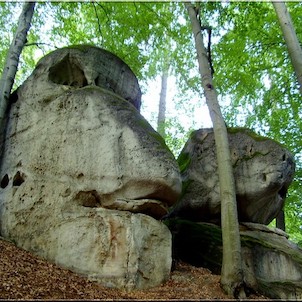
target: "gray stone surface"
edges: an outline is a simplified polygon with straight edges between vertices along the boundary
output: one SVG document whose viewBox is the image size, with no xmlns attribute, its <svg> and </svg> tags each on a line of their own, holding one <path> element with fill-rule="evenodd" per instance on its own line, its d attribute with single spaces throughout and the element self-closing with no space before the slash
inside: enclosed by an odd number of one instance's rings
<svg viewBox="0 0 302 302">
<path fill-rule="evenodd" d="M 241 128 L 234 128 L 228 130 L 230 148 L 235 181 L 239 220 L 249 222 L 268 224 L 276 217 L 284 205 L 287 189 L 292 181 L 295 169 L 294 158 L 290 152 L 273 140 L 258 136 L 249 130 Z M 192 133 L 178 159 L 180 164 L 184 186 L 184 194 L 171 213 L 171 217 L 176 216 L 197 221 L 209 221 L 218 222 L 220 218 L 220 193 L 217 167 L 215 141 L 212 129 L 201 129 Z"/>
<path fill-rule="evenodd" d="M 101 79 L 103 60 L 95 55 L 103 56 L 104 52 L 98 49 L 72 50 L 68 48 L 50 54 L 40 61 L 36 69 L 14 95 L 15 102 L 11 106 L 6 136 L 4 156 L 1 169 L 0 208 L 1 233 L 3 237 L 11 239 L 19 246 L 58 264 L 97 280 L 107 286 L 130 288 L 146 288 L 156 286 L 168 278 L 171 265 L 171 235 L 166 226 L 158 220 L 177 199 L 181 190 L 181 179 L 177 163 L 162 139 L 125 97 L 136 91 L 137 80 L 117 81 L 116 93 L 121 88 L 120 95 L 96 85 L 96 75 Z M 114 71 L 121 67 L 125 73 L 130 71 L 118 59 L 105 53 L 105 57 Z M 82 72 L 68 72 L 68 80 L 58 79 L 62 74 L 61 61 L 70 68 L 81 68 Z M 109 66 L 104 72 L 111 75 Z M 50 71 L 57 73 L 51 76 Z"/>
<path fill-rule="evenodd" d="M 264 226 L 250 223 L 241 226 L 240 234 L 242 239 L 242 245 L 243 267 L 246 283 L 252 288 L 256 289 L 271 298 L 298 300 L 302 299 L 302 250 L 294 243 L 287 239 L 287 234 L 282 234 L 279 229 L 272 229 Z"/>
<path fill-rule="evenodd" d="M 40 83 L 43 83 L 43 90 L 39 91 L 39 101 L 45 102 L 49 102 L 58 95 L 62 94 L 65 90 L 71 90 L 87 86 L 97 86 L 115 93 L 131 103 L 139 110 L 141 105 L 141 91 L 136 77 L 130 68 L 119 58 L 110 52 L 100 48 L 87 45 L 75 45 L 64 48 L 55 50 L 44 57 L 39 61 L 32 75 L 31 80 L 27 82 L 27 88 L 31 91 L 36 91 L 35 83 L 32 79 L 37 78 Z"/>
</svg>

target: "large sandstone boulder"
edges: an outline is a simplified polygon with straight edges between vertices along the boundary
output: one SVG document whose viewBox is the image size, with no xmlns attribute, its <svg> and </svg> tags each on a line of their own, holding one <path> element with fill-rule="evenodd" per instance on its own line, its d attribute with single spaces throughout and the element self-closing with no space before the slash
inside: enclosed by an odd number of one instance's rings
<svg viewBox="0 0 302 302">
<path fill-rule="evenodd" d="M 167 213 L 167 208 L 176 201 L 181 190 L 181 179 L 177 163 L 162 139 L 139 113 L 132 103 L 136 104 L 139 90 L 136 79 L 128 67 L 112 54 L 99 48 L 61 48 L 42 59 L 33 73 L 14 94 L 15 103 L 11 106 L 6 135 L 4 156 L 1 169 L 0 210 L 1 236 L 11 239 L 19 246 L 58 264 L 96 280 L 107 286 L 130 288 L 145 288 L 157 285 L 168 279 L 171 265 L 171 236 L 167 227 L 157 219 Z M 101 79 L 105 79 L 115 86 L 115 93 L 94 84 L 103 83 Z M 115 82 L 110 80 L 117 71 L 126 77 Z"/>
<path fill-rule="evenodd" d="M 293 155 L 274 140 L 258 136 L 249 130 L 241 128 L 228 129 L 229 142 L 236 188 L 236 196 L 238 207 L 238 215 L 240 221 L 268 224 L 276 217 L 283 208 L 287 190 L 293 178 L 295 167 Z M 212 129 L 202 129 L 192 133 L 178 159 L 180 165 L 183 181 L 183 193 L 182 197 L 170 214 L 170 217 L 176 216 L 197 221 L 220 222 L 220 193 L 214 136 Z"/>
<path fill-rule="evenodd" d="M 242 223 L 240 226 L 241 250 L 244 279 L 246 286 L 250 289 L 261 293 L 268 297 L 275 299 L 281 299 L 302 300 L 302 249 L 292 242 L 287 239 L 287 234 L 276 228 L 270 228 L 263 225 L 251 223 Z M 193 265 L 208 268 L 215 273 L 220 274 L 222 263 L 222 236 L 220 227 L 210 223 L 198 223 L 186 220 L 174 219 L 170 219 L 165 222 L 169 227 L 173 235 L 173 244 L 174 258 L 182 260 Z"/>
</svg>

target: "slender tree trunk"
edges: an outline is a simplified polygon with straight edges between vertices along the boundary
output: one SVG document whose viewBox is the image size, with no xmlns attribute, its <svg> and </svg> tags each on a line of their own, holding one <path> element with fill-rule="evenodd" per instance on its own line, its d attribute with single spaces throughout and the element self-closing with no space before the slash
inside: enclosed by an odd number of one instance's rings
<svg viewBox="0 0 302 302">
<path fill-rule="evenodd" d="M 166 98 L 167 94 L 168 78 L 168 70 L 166 69 L 162 72 L 161 81 L 161 88 L 159 104 L 159 108 L 157 124 L 157 132 L 165 139 L 166 134 L 165 130 L 166 114 Z"/>
<path fill-rule="evenodd" d="M 217 156 L 219 179 L 221 202 L 221 222 L 223 246 L 223 256 L 221 278 L 221 285 L 228 295 L 235 297 L 245 297 L 245 293 L 243 287 L 243 274 L 241 258 L 241 247 L 237 209 L 236 197 L 234 179 L 228 140 L 227 129 L 221 112 L 213 82 L 207 53 L 203 42 L 202 29 L 196 11 L 197 9 L 190 3 L 185 3 L 190 18 L 195 39 L 195 44 L 202 84 L 213 125 Z"/>
<path fill-rule="evenodd" d="M 6 115 L 8 107 L 9 98 L 14 82 L 18 66 L 20 55 L 24 46 L 26 42 L 27 33 L 30 27 L 32 18 L 34 12 L 35 2 L 25 2 L 21 13 L 19 17 L 17 29 L 7 55 L 3 71 L 0 82 L 0 142 L 1 146 L 0 153 L 0 160 L 1 160 L 3 149 L 3 144 L 5 132 L 6 122 Z"/>
<path fill-rule="evenodd" d="M 283 209 L 281 212 L 280 210 L 280 212 L 276 218 L 276 227 L 284 231 L 285 233 L 285 214 Z"/>
<path fill-rule="evenodd" d="M 300 92 L 302 96 L 302 49 L 297 37 L 290 15 L 284 2 L 272 2 L 285 40 L 288 50 L 293 67 L 298 80 Z"/>
<path fill-rule="evenodd" d="M 161 60 L 162 75 L 161 76 L 161 90 L 160 94 L 159 107 L 157 125 L 157 130 L 160 135 L 165 139 L 166 137 L 166 108 L 167 98 L 166 100 L 167 95 L 168 79 L 170 66 L 171 44 L 171 39 L 168 34 L 169 33 L 163 33 L 166 42 L 162 51 Z"/>
</svg>

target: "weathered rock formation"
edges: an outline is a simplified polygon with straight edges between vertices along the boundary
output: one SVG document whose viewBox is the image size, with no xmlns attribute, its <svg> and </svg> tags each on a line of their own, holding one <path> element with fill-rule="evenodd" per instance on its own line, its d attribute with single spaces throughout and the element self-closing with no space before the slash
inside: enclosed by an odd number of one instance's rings
<svg viewBox="0 0 302 302">
<path fill-rule="evenodd" d="M 7 127 L 4 156 L 1 168 L 0 208 L 1 236 L 11 239 L 19 246 L 58 264 L 97 280 L 107 286 L 131 288 L 145 288 L 157 285 L 168 278 L 171 265 L 171 236 L 167 227 L 156 219 L 167 213 L 167 208 L 176 201 L 181 190 L 181 179 L 177 163 L 162 139 L 139 113 L 140 92 L 137 80 L 127 65 L 114 55 L 101 49 L 87 46 L 62 48 L 49 54 L 40 61 L 32 74 L 12 96 L 14 102 L 11 106 Z"/>
<path fill-rule="evenodd" d="M 238 128 L 228 129 L 229 141 L 235 181 L 239 221 L 269 224 L 283 208 L 287 190 L 293 178 L 295 166 L 292 154 L 279 144 L 271 139 L 261 137 L 246 129 Z M 215 143 L 212 129 L 201 129 L 193 133 L 178 158 L 184 183 L 182 197 L 170 214 L 171 217 L 176 216 L 196 221 L 219 222 L 220 218 L 220 196 Z"/>
<path fill-rule="evenodd" d="M 302 249 L 287 239 L 287 235 L 282 230 L 269 228 L 263 225 L 251 223 L 243 223 L 240 225 L 241 249 L 244 278 L 247 287 L 263 294 L 268 297 L 275 299 L 285 299 L 298 300 L 302 299 Z M 174 257 L 192 264 L 192 265 L 205 267 L 210 269 L 215 273 L 220 274 L 222 261 L 222 241 L 221 230 L 219 226 L 208 223 L 197 223 L 186 220 L 174 219 L 169 219 L 166 222 L 173 234 L 173 243 Z"/>
<path fill-rule="evenodd" d="M 131 103 L 139 110 L 141 105 L 141 91 L 137 80 L 131 69 L 119 58 L 110 52 L 100 48 L 87 45 L 78 45 L 65 48 L 59 49 L 47 55 L 40 60 L 32 74 L 30 79 L 38 78 L 39 82 L 46 86 L 40 91 L 39 102 L 49 102 L 66 91 L 87 86 L 97 86 L 115 93 Z M 27 81 L 27 89 L 31 91 L 36 91 L 35 80 Z M 12 99 L 16 99 L 17 95 L 13 94 Z"/>
</svg>

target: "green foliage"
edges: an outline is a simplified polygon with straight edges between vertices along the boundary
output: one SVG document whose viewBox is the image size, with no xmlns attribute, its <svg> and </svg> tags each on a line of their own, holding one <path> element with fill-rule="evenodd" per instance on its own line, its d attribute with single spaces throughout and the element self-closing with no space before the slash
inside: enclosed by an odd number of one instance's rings
<svg viewBox="0 0 302 302">
<path fill-rule="evenodd" d="M 302 179 L 301 174 L 301 169 L 299 169 L 296 174 L 296 176 L 292 184 L 289 189 L 288 196 L 286 200 L 285 211 L 285 218 L 286 232 L 289 233 L 290 239 L 298 244 L 302 248 L 302 204 L 301 183 Z"/>
<path fill-rule="evenodd" d="M 184 152 L 180 154 L 177 160 L 178 162 L 178 164 L 180 168 L 180 172 L 181 172 L 185 171 L 188 166 L 189 165 L 191 161 L 191 157 L 190 157 L 189 153 L 186 153 Z"/>
<path fill-rule="evenodd" d="M 177 158 L 181 151 L 184 145 L 188 139 L 192 130 L 186 131 L 185 129 L 176 118 L 168 118 L 167 120 L 166 118 L 165 128 L 166 134 L 165 139 L 166 143 L 176 158 Z"/>
<path fill-rule="evenodd" d="M 301 110 L 301 96 L 298 90 L 297 83 L 284 41 L 271 3 L 256 2 L 244 3 L 233 2 L 217 7 L 219 14 L 217 18 L 218 27 L 224 30 L 218 44 L 213 45 L 214 68 L 220 66 L 216 70 L 214 77 L 218 91 L 223 97 L 227 96 L 231 101 L 226 104 L 222 103 L 223 111 L 229 126 L 242 126 L 250 128 L 263 135 L 272 138 L 288 148 L 296 156 L 296 175 L 294 181 L 289 190 L 285 210 L 287 231 L 295 242 L 301 241 L 302 222 L 301 211 L 301 190 L 298 185 L 301 181 L 301 149 L 302 143 L 300 134 L 302 129 Z M 302 41 L 301 20 L 302 6 L 298 3 L 287 3 L 294 23 L 296 27 L 298 36 Z"/>
<path fill-rule="evenodd" d="M 17 23 L 13 21 L 12 15 L 15 14 L 19 14 L 21 11 L 21 5 L 20 3 L 8 2 L 0 2 L 0 26 L 2 30 L 1 38 L 0 51 L 0 72 L 2 73 L 4 62 L 11 42 L 13 38 L 13 34 L 16 29 L 16 27 Z"/>
</svg>

